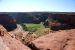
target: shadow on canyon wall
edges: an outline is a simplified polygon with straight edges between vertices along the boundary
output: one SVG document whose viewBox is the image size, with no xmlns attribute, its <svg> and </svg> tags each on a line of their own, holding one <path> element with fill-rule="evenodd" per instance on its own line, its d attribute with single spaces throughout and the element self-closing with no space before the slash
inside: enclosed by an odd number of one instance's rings
<svg viewBox="0 0 75 50">
<path fill-rule="evenodd" d="M 7 30 L 7 31 L 11 31 L 15 29 L 17 26 L 16 27 L 16 23 L 15 19 L 14 19 L 7 14 L 0 14 L 0 24 L 4 26 Z"/>
</svg>

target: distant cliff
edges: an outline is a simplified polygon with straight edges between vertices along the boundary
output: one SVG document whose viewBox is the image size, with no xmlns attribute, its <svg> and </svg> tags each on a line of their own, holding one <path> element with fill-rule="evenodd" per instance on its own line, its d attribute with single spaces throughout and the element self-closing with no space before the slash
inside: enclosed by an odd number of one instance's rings
<svg viewBox="0 0 75 50">
<path fill-rule="evenodd" d="M 75 13 L 74 12 L 14 12 L 12 13 L 13 12 L 5 13 L 5 14 L 8 14 L 10 16 L 16 19 L 17 23 L 37 23 L 37 24 L 41 22 L 44 22 L 45 27 L 46 25 L 53 26 L 55 25 L 55 26 L 59 26 L 59 25 L 65 27 L 65 26 L 72 27 L 72 26 L 75 26 Z M 48 22 L 47 24 L 46 22 Z M 64 26 L 64 25 L 66 25 Z M 4 14 L 4 13 L 3 14 Z M 48 20 L 48 21 L 47 21 Z"/>
<path fill-rule="evenodd" d="M 16 27 L 16 23 L 15 19 L 14 19 L 7 14 L 0 14 L 0 24 L 4 26 L 8 31 L 10 31 L 16 28 L 17 26 Z"/>
<path fill-rule="evenodd" d="M 75 28 L 75 14 L 50 14 L 47 19 L 44 23 L 45 26 L 50 26 L 53 30 L 56 29 L 56 30 L 61 29 L 68 29 Z"/>
<path fill-rule="evenodd" d="M 44 22 L 47 18 L 48 17 L 48 13 L 18 13 L 16 18 L 17 22 L 24 23 L 37 23 Z"/>
</svg>

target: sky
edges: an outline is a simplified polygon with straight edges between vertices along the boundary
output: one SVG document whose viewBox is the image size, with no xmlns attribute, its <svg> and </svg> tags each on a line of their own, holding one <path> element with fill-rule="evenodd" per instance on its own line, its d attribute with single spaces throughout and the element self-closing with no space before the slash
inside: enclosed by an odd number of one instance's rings
<svg viewBox="0 0 75 50">
<path fill-rule="evenodd" d="M 0 12 L 75 12 L 75 0 L 0 0 Z"/>
</svg>

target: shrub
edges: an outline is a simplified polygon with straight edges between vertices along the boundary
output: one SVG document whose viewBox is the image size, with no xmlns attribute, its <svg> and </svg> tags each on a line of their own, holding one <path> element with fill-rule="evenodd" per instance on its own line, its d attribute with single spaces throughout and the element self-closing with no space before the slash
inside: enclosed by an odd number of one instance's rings
<svg viewBox="0 0 75 50">
<path fill-rule="evenodd" d="M 23 29 L 23 30 L 27 31 L 27 29 L 26 25 L 22 23 L 21 25 Z"/>
<path fill-rule="evenodd" d="M 39 29 L 35 32 L 34 33 L 38 36 L 36 37 L 42 36 L 48 34 L 49 34 L 50 28 L 37 28 Z"/>
</svg>

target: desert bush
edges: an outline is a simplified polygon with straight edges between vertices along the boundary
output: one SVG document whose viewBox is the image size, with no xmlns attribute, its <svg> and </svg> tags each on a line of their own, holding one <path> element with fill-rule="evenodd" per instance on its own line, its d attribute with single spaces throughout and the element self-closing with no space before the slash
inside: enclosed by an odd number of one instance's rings
<svg viewBox="0 0 75 50">
<path fill-rule="evenodd" d="M 23 30 L 27 31 L 27 29 L 26 25 L 22 23 L 21 25 L 23 29 Z"/>
<path fill-rule="evenodd" d="M 32 32 L 30 32 L 23 38 L 22 39 L 22 43 L 26 45 L 27 45 L 31 44 L 32 41 L 36 39 L 37 39 L 37 35 Z"/>
<path fill-rule="evenodd" d="M 38 37 L 48 34 L 49 34 L 50 28 L 40 28 L 35 32 L 34 32 L 37 36 Z"/>
</svg>

